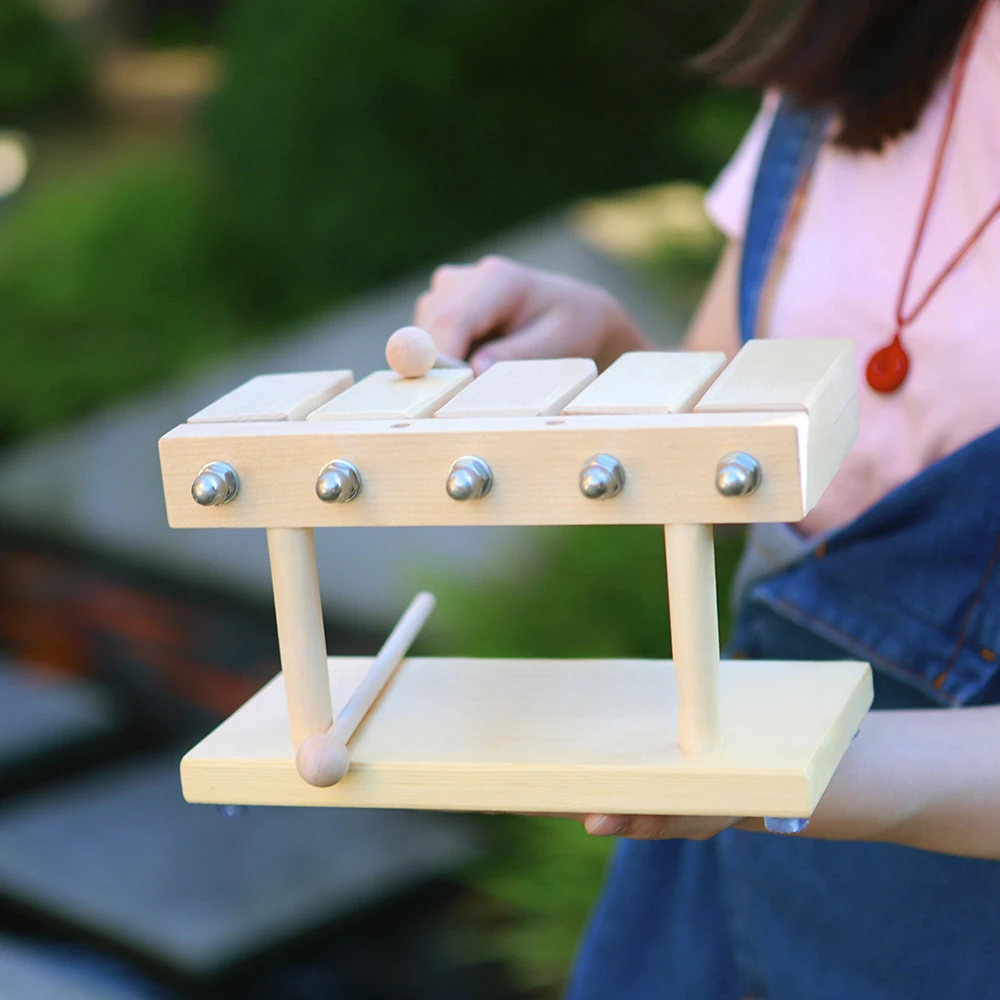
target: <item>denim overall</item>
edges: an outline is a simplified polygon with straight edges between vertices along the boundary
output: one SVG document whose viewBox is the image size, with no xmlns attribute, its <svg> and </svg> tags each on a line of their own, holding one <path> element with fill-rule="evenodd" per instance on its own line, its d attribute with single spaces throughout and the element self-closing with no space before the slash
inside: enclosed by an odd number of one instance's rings
<svg viewBox="0 0 1000 1000">
<path fill-rule="evenodd" d="M 621 841 L 575 968 L 568 1000 L 977 1000 L 1000 997 L 1000 863 L 940 855 L 891 845 L 824 841 L 730 830 L 709 841 Z M 876 710 L 1000 704 L 1000 432 L 998 428 L 930 467 L 816 546 L 785 527 L 754 530 L 742 571 L 742 597 L 730 657 L 805 660 L 856 658 L 874 666 Z M 825 133 L 825 117 L 781 105 L 765 146 L 748 221 L 740 280 L 740 322 L 743 339 L 753 336 L 762 288 L 795 191 L 807 176 Z"/>
</svg>

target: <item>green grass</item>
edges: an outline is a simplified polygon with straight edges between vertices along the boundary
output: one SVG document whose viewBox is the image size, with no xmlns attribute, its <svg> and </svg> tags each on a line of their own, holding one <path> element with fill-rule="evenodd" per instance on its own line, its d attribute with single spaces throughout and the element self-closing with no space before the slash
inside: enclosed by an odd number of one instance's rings
<svg viewBox="0 0 1000 1000">
<path fill-rule="evenodd" d="M 466 874 L 466 885 L 477 894 L 473 905 L 466 910 L 467 924 L 454 943 L 458 961 L 503 963 L 518 990 L 541 997 L 555 996 L 563 985 L 614 846 L 613 840 L 588 836 L 579 824 L 560 819 L 505 816 L 485 818 L 484 826 L 495 848 L 486 861 Z"/>
</svg>

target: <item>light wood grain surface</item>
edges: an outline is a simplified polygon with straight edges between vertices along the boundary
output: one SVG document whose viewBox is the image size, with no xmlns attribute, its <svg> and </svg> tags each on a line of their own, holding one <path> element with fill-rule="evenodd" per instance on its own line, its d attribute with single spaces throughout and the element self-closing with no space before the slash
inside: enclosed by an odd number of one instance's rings
<svg viewBox="0 0 1000 1000">
<path fill-rule="evenodd" d="M 308 421 L 296 424 L 181 425 L 160 440 L 160 453 L 169 523 L 175 527 L 221 527 L 673 523 L 738 523 L 798 520 L 805 515 L 803 463 L 815 461 L 816 450 L 807 448 L 808 414 L 749 413 L 399 421 Z M 715 487 L 716 466 L 724 454 L 748 450 L 762 464 L 763 486 L 748 498 L 721 497 Z M 449 468 L 458 457 L 469 454 L 481 456 L 493 470 L 493 488 L 482 500 L 456 504 L 444 491 Z M 238 498 L 222 507 L 202 507 L 191 500 L 190 488 L 203 464 L 222 460 L 236 467 L 241 483 Z M 621 494 L 608 501 L 587 500 L 579 490 L 579 473 L 590 457 L 601 452 L 613 454 L 626 469 L 627 483 Z M 360 497 L 348 504 L 325 504 L 315 496 L 316 476 L 333 459 L 351 460 L 359 469 L 364 485 Z"/>
<path fill-rule="evenodd" d="M 353 382 L 353 373 L 349 370 L 338 370 L 266 375 L 260 375 L 250 380 L 188 418 L 189 423 L 246 422 L 266 421 L 290 421 L 301 420 L 310 412 L 347 389 Z"/>
<path fill-rule="evenodd" d="M 711 753 L 685 755 L 678 749 L 675 685 L 669 660 L 498 660 L 415 658 L 404 661 L 378 704 L 351 741 L 351 772 L 334 788 L 310 787 L 296 772 L 279 676 L 183 758 L 181 771 L 185 797 L 192 801 L 249 804 L 476 810 L 792 816 L 809 816 L 872 702 L 871 670 L 861 663 L 722 662 L 719 689 L 725 746 Z M 334 712 L 345 704 L 370 666 L 371 658 L 334 658 L 329 663 Z"/>
<path fill-rule="evenodd" d="M 685 753 L 703 753 L 717 749 L 723 742 L 724 735 L 720 720 L 718 681 L 720 655 L 713 529 L 711 525 L 664 525 L 672 648 L 676 677 L 679 747 Z"/>
<path fill-rule="evenodd" d="M 308 737 L 326 732 L 332 723 L 331 697 L 326 669 L 327 655 L 313 533 L 312 529 L 296 528 L 273 528 L 266 531 L 272 578 L 279 645 L 287 699 L 287 709 L 291 725 L 291 747 L 297 746 Z"/>
<path fill-rule="evenodd" d="M 696 412 L 783 412 L 801 410 L 809 415 L 809 433 L 803 440 L 803 502 L 806 512 L 814 507 L 830 483 L 857 437 L 858 427 L 858 372 L 854 343 L 848 340 L 755 340 L 747 343 L 695 407 Z"/>
<path fill-rule="evenodd" d="M 405 378 L 392 371 L 376 371 L 310 414 L 307 419 L 313 421 L 372 419 L 411 419 L 431 416 L 436 410 L 453 397 L 465 386 L 472 382 L 473 376 L 469 368 L 450 370 L 432 370 L 417 378 Z"/>
<path fill-rule="evenodd" d="M 452 418 L 491 416 L 496 417 L 527 417 L 559 414 L 568 402 L 597 376 L 597 367 L 591 359 L 568 358 L 503 362 L 497 362 L 436 413 L 439 418 Z"/>
<path fill-rule="evenodd" d="M 856 372 L 853 366 L 854 346 L 851 340 L 753 340 L 745 344 L 695 407 L 698 412 L 785 411 L 795 409 L 812 412 L 821 404 L 825 395 L 832 392 L 844 401 L 856 392 Z"/>
<path fill-rule="evenodd" d="M 726 365 L 726 356 L 721 352 L 644 352 L 625 353 L 564 407 L 563 412 L 568 415 L 667 413 L 685 412 L 691 409 Z"/>
<path fill-rule="evenodd" d="M 841 341 L 768 341 L 751 343 L 716 377 L 721 357 L 712 353 L 679 355 L 657 353 L 625 355 L 595 382 L 595 367 L 587 358 L 499 363 L 471 383 L 468 372 L 434 371 L 420 379 L 401 379 L 389 372 L 377 372 L 324 405 L 289 399 L 291 376 L 264 376 L 245 385 L 160 440 L 160 453 L 169 522 L 176 527 L 274 527 L 660 523 L 744 523 L 800 520 L 817 503 L 857 434 L 857 378 L 851 344 Z M 462 505 L 447 498 L 443 486 L 453 461 L 466 453 L 481 456 L 493 469 L 494 487 L 483 499 Z M 611 454 L 625 465 L 626 488 L 610 502 L 595 503 L 580 496 L 577 477 L 585 462 L 596 453 Z M 724 454 L 746 450 L 762 464 L 763 486 L 750 497 L 724 498 L 714 488 L 715 467 Z M 203 466 L 216 460 L 233 464 L 240 479 L 240 494 L 228 505 L 204 508 L 192 502 L 189 488 Z M 315 481 L 322 468 L 338 457 L 356 464 L 365 488 L 351 504 L 323 504 L 315 495 Z M 692 414 L 674 412 L 689 407 L 705 389 Z M 581 415 L 578 410 L 624 412 Z"/>
</svg>

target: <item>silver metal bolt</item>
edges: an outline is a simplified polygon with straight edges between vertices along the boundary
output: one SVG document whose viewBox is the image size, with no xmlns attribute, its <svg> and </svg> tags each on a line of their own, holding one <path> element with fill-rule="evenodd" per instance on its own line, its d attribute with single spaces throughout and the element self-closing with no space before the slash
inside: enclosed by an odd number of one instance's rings
<svg viewBox="0 0 1000 1000">
<path fill-rule="evenodd" d="M 762 470 L 755 457 L 743 452 L 736 452 L 724 456 L 718 464 L 715 482 L 718 492 L 725 497 L 744 497 L 753 494 L 762 483 Z"/>
<path fill-rule="evenodd" d="M 584 466 L 579 477 L 579 487 L 584 496 L 590 499 L 605 500 L 617 496 L 624 487 L 626 479 L 624 468 L 616 458 L 607 454 L 598 454 L 590 458 Z"/>
<path fill-rule="evenodd" d="M 315 486 L 317 497 L 327 503 L 348 503 L 357 497 L 361 491 L 362 485 L 360 474 L 356 466 L 345 460 L 335 460 L 321 470 Z"/>
<path fill-rule="evenodd" d="M 446 484 L 446 491 L 451 498 L 457 501 L 477 500 L 486 495 L 491 489 L 493 482 L 492 472 L 486 461 L 476 456 L 462 456 L 451 466 Z"/>
<path fill-rule="evenodd" d="M 205 506 L 215 506 L 228 503 L 234 499 L 239 491 L 240 483 L 236 471 L 225 462 L 211 462 L 201 469 L 191 488 L 192 498 L 199 504 Z"/>
<path fill-rule="evenodd" d="M 807 828 L 809 824 L 809 818 L 790 818 L 780 817 L 778 818 L 764 818 L 764 825 L 767 832 L 775 834 L 793 835 L 801 832 Z"/>
<path fill-rule="evenodd" d="M 224 818 L 229 819 L 241 817 L 249 812 L 250 807 L 241 805 L 221 804 L 216 806 L 218 814 Z"/>
</svg>

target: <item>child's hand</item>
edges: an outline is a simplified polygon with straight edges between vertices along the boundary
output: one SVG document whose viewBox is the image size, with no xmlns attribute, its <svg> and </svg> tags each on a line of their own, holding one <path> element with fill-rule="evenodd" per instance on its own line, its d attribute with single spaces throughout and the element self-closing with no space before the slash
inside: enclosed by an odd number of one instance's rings
<svg viewBox="0 0 1000 1000">
<path fill-rule="evenodd" d="M 747 822 L 737 817 L 700 816 L 626 816 L 591 815 L 581 818 L 587 833 L 596 836 L 614 836 L 637 840 L 683 839 L 706 840 L 729 828 Z"/>
<path fill-rule="evenodd" d="M 595 836 L 616 836 L 628 839 L 639 840 L 681 839 L 706 840 L 732 827 L 757 831 L 764 831 L 763 821 L 759 819 L 746 819 L 738 817 L 705 816 L 621 815 L 553 813 L 524 813 L 526 815 L 573 820 L 582 824 L 588 834 Z"/>
<path fill-rule="evenodd" d="M 603 289 L 560 275 L 527 267 L 502 257 L 488 256 L 473 265 L 439 267 L 432 276 L 430 289 L 417 300 L 414 322 L 431 333 L 441 354 L 467 359 L 478 374 L 498 360 L 559 357 L 591 357 L 603 369 L 625 351 L 647 349 L 650 344 L 619 302 Z"/>
</svg>

